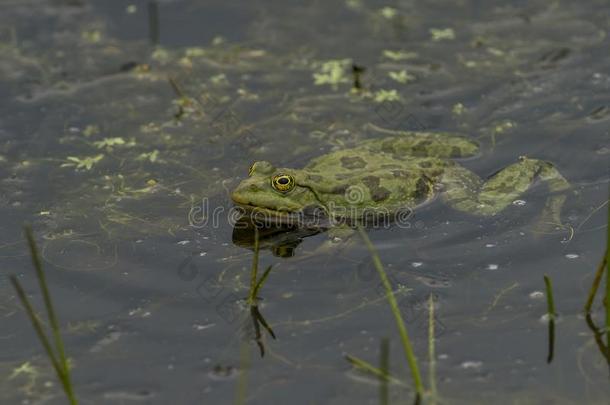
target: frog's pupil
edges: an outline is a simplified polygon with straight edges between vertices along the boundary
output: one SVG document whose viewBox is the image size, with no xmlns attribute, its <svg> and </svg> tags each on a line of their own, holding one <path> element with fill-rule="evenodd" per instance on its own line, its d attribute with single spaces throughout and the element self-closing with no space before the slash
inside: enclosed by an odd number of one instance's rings
<svg viewBox="0 0 610 405">
<path fill-rule="evenodd" d="M 289 180 L 287 179 L 289 178 L 283 177 L 279 179 L 278 178 L 278 183 L 283 185 L 288 184 Z"/>
</svg>

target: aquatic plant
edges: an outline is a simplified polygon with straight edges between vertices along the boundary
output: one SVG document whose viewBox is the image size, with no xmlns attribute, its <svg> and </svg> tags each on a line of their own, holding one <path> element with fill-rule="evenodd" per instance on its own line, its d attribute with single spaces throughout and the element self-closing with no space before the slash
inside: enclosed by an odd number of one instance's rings
<svg viewBox="0 0 610 405">
<path fill-rule="evenodd" d="M 69 364 L 66 356 L 63 342 L 61 337 L 58 319 L 55 312 L 47 285 L 46 278 L 38 250 L 30 226 L 25 226 L 25 233 L 29 247 L 32 260 L 42 294 L 47 315 L 53 338 L 53 343 L 55 347 L 52 346 L 51 340 L 44 331 L 43 326 L 18 279 L 14 274 L 9 277 L 40 341 L 44 349 L 47 356 L 51 362 L 70 404 L 77 404 L 71 380 Z"/>
<path fill-rule="evenodd" d="M 399 331 L 401 341 L 404 351 L 406 359 L 410 369 L 415 388 L 417 399 L 418 400 L 424 395 L 424 388 L 416 357 L 409 338 L 406 326 L 399 308 L 390 283 L 380 258 L 375 248 L 369 238 L 365 230 L 359 225 L 358 230 L 371 256 L 375 267 L 381 279 L 383 287 L 386 293 L 386 297 L 395 320 L 396 325 Z"/>
<path fill-rule="evenodd" d="M 608 210 L 607 224 L 606 246 L 605 251 L 596 270 L 590 291 L 587 298 L 584 309 L 586 317 L 585 318 L 587 323 L 594 333 L 595 340 L 607 362 L 610 368 L 610 203 L 606 202 Z M 604 328 L 600 331 L 595 325 L 591 316 L 591 309 L 602 279 L 605 271 L 605 291 L 603 301 L 605 312 Z M 606 342 L 604 343 L 602 338 L 602 334 L 606 334 Z"/>
<path fill-rule="evenodd" d="M 552 286 L 552 282 L 549 276 L 545 274 L 543 277 L 544 279 L 546 291 L 547 305 L 548 328 L 548 338 L 549 336 L 548 350 L 547 363 L 551 363 L 553 358 L 554 350 L 555 324 L 555 318 L 557 315 L 555 308 L 553 292 Z"/>
</svg>

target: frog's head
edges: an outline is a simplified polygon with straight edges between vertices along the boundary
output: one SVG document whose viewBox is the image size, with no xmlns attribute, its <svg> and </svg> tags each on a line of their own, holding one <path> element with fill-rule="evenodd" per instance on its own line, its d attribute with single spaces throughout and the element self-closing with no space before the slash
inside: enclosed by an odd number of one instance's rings
<svg viewBox="0 0 610 405">
<path fill-rule="evenodd" d="M 234 202 L 249 209 L 253 209 L 274 215 L 283 215 L 306 211 L 308 207 L 317 207 L 321 205 L 317 198 L 307 174 L 300 170 L 281 168 L 276 168 L 266 161 L 259 161 L 252 164 L 249 170 L 249 177 L 241 182 L 232 193 L 231 197 Z"/>
</svg>

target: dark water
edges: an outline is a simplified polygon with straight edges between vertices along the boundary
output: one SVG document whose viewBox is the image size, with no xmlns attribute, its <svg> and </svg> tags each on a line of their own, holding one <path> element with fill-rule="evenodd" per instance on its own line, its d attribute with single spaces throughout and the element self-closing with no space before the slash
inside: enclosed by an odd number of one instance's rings
<svg viewBox="0 0 610 405">
<path fill-rule="evenodd" d="M 243 391 L 248 404 L 293 403 L 312 404 L 379 403 L 376 381 L 351 369 L 344 357 L 348 353 L 377 365 L 381 338 L 391 338 L 391 373 L 406 384 L 391 386 L 391 403 L 412 401 L 411 381 L 392 317 L 367 250 L 360 243 L 319 253 L 329 235 L 306 237 L 291 258 L 280 258 L 263 249 L 259 267 L 275 266 L 262 289 L 260 310 L 278 338 L 264 338 L 266 353 L 261 359 L 244 299 L 248 293 L 252 251 L 233 244 L 229 192 L 244 177 L 253 160 L 269 160 L 281 166 L 300 167 L 323 152 L 374 136 L 362 129 L 369 122 L 388 128 L 443 130 L 463 133 L 481 142 L 484 154 L 462 164 L 485 178 L 523 155 L 552 161 L 573 185 L 562 216 L 568 226 L 541 235 L 532 225 L 546 198 L 545 187 L 535 187 L 517 204 L 490 220 L 453 212 L 438 200 L 417 211 L 408 226 L 369 231 L 388 271 L 428 387 L 428 296 L 436 300 L 436 377 L 441 403 L 606 403 L 610 392 L 609 369 L 581 312 L 605 243 L 610 151 L 610 104 L 609 7 L 606 1 L 570 2 L 394 1 L 279 2 L 159 1 L 157 28 L 151 30 L 148 1 L 0 1 L 0 403 L 65 403 L 62 392 L 7 278 L 15 272 L 38 307 L 41 299 L 22 234 L 22 223 L 31 223 L 40 246 L 73 371 L 76 391 L 82 403 L 233 403 Z M 559 318 L 552 362 L 547 364 L 548 344 L 543 274 L 552 277 Z M 329 59 L 338 61 L 337 85 L 314 83 L 314 76 Z M 350 95 L 352 63 L 366 67 L 361 83 L 372 97 Z M 601 302 L 595 301 L 594 321 L 602 322 Z M 208 209 L 208 221 L 203 224 L 199 209 Z"/>
</svg>

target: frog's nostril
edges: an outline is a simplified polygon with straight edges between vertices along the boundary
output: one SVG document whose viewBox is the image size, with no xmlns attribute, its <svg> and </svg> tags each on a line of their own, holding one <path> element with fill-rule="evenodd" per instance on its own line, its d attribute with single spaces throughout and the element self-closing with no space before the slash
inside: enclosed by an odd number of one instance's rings
<svg viewBox="0 0 610 405">
<path fill-rule="evenodd" d="M 259 187 L 255 184 L 251 184 L 249 187 L 250 191 L 258 191 L 259 189 Z"/>
</svg>

